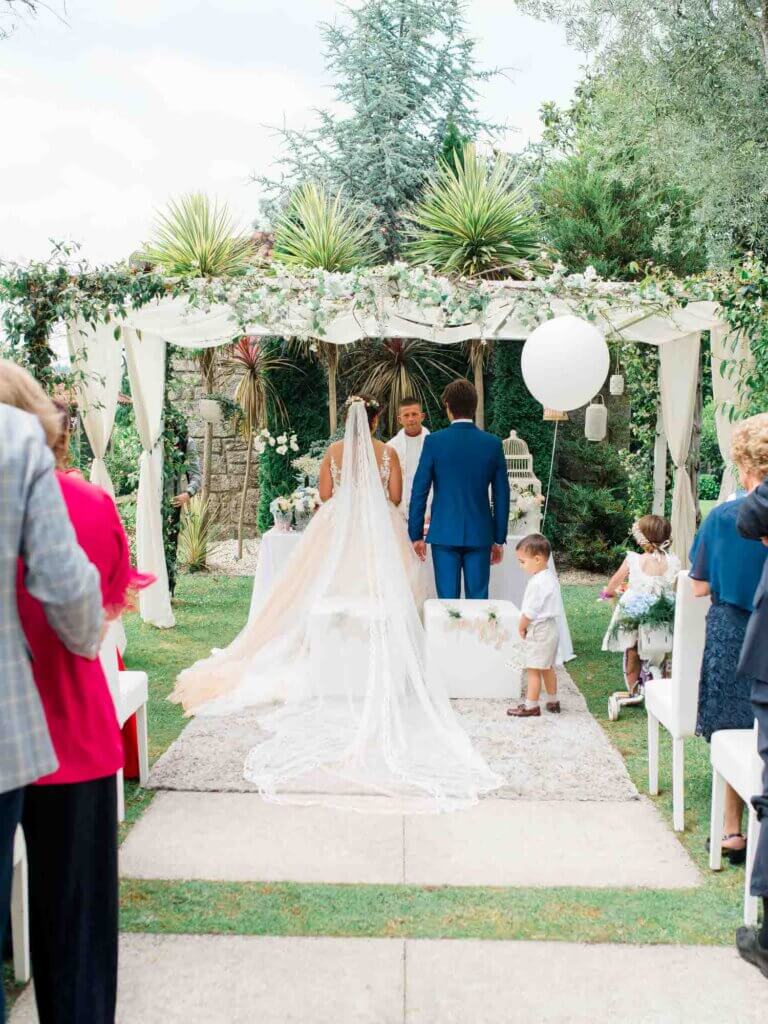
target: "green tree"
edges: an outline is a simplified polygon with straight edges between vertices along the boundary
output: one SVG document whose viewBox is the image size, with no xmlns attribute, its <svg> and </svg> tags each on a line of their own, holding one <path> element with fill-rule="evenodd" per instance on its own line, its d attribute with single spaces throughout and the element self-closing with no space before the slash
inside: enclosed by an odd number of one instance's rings
<svg viewBox="0 0 768 1024">
<path fill-rule="evenodd" d="M 475 67 L 474 42 L 467 35 L 463 0 L 366 0 L 357 8 L 345 8 L 346 22 L 321 25 L 327 69 L 334 78 L 334 94 L 341 113 L 321 109 L 319 126 L 308 131 L 281 130 L 284 147 L 281 181 L 260 180 L 272 197 L 266 208 L 271 214 L 293 187 L 308 180 L 321 182 L 332 195 L 341 192 L 373 218 L 377 228 L 377 240 L 386 259 L 394 259 L 401 249 L 404 210 L 417 199 L 434 169 L 448 130 L 474 139 L 494 127 L 479 119 L 475 108 L 476 88 L 488 75 Z"/>
</svg>

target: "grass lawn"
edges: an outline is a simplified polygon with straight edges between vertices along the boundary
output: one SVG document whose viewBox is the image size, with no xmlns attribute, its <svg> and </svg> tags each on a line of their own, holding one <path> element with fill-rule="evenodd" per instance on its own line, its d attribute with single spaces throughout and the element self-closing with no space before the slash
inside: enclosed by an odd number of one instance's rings
<svg viewBox="0 0 768 1024">
<path fill-rule="evenodd" d="M 741 919 L 743 871 L 728 867 L 717 876 L 708 871 L 705 841 L 708 831 L 710 776 L 707 744 L 694 739 L 686 744 L 686 830 L 681 839 L 702 872 L 702 886 L 695 890 L 625 890 L 482 888 L 191 882 L 124 880 L 121 885 L 121 922 L 123 930 L 139 932 L 524 939 L 618 942 L 730 944 Z M 128 667 L 147 669 L 150 679 L 150 753 L 155 760 L 181 732 L 185 723 L 179 708 L 165 700 L 180 669 L 234 638 L 247 616 L 251 579 L 187 576 L 180 580 L 176 630 L 162 631 L 144 625 L 134 616 L 128 620 Z M 620 657 L 599 651 L 610 613 L 608 606 L 598 603 L 596 588 L 567 585 L 564 593 L 577 659 L 568 666 L 590 708 L 624 758 L 633 780 L 642 793 L 646 782 L 646 718 L 642 708 L 629 708 L 615 724 L 606 720 L 606 697 L 621 684 Z M 662 729 L 661 770 L 662 795 L 654 801 L 671 828 L 670 746 Z M 153 794 L 129 784 L 126 794 L 127 820 L 122 829 L 123 836 L 151 802 Z M 563 862 L 563 882 L 568 878 L 567 850 L 552 850 Z M 11 1000 L 17 993 L 6 966 L 6 991 Z"/>
<path fill-rule="evenodd" d="M 125 930 L 238 934 L 469 937 L 635 942 L 730 943 L 740 921 L 743 873 L 730 867 L 715 876 L 708 871 L 705 844 L 708 828 L 710 775 L 707 744 L 694 740 L 686 745 L 686 831 L 681 839 L 702 871 L 704 884 L 695 891 L 478 888 L 181 882 L 127 880 L 122 883 L 122 925 Z M 152 757 L 159 755 L 184 727 L 180 710 L 164 700 L 179 669 L 235 636 L 247 614 L 250 579 L 197 576 L 181 579 L 176 630 L 163 632 L 145 626 L 135 618 L 128 623 L 128 665 L 150 669 L 150 721 Z M 597 601 L 596 589 L 570 585 L 563 590 L 578 658 L 569 667 L 592 711 L 626 761 L 630 775 L 641 792 L 645 787 L 646 718 L 643 709 L 628 709 L 617 724 L 606 721 L 606 697 L 621 684 L 619 657 L 602 653 L 599 646 L 611 612 Z M 662 738 L 661 781 L 665 790 L 655 803 L 671 828 L 670 747 Z M 128 829 L 153 797 L 133 788 L 128 796 Z M 563 881 L 567 881 L 567 852 L 553 850 L 553 856 L 564 856 Z"/>
</svg>

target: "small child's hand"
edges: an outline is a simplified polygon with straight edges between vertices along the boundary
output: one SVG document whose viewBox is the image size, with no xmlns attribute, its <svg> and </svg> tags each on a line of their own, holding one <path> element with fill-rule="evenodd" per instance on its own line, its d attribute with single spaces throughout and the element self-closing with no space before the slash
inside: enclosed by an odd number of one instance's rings
<svg viewBox="0 0 768 1024">
<path fill-rule="evenodd" d="M 520 622 L 518 629 L 520 637 L 525 640 L 527 633 L 527 626 L 522 622 Z"/>
</svg>

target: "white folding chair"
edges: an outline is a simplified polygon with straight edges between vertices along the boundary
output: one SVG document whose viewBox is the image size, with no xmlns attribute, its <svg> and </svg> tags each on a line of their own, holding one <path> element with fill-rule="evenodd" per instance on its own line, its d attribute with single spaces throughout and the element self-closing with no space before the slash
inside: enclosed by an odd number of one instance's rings
<svg viewBox="0 0 768 1024">
<path fill-rule="evenodd" d="M 707 612 L 710 606 L 710 598 L 695 598 L 688 572 L 680 572 L 677 582 L 671 677 L 664 679 L 652 679 L 646 683 L 645 694 L 648 728 L 648 785 L 650 795 L 658 795 L 659 737 L 659 725 L 663 726 L 672 736 L 673 827 L 677 831 L 684 831 L 684 740 L 695 735 L 698 705 L 699 682 L 704 646 Z"/>
<path fill-rule="evenodd" d="M 31 968 L 29 922 L 28 875 L 28 870 L 25 841 L 22 829 L 18 826 L 14 839 L 11 899 L 11 922 L 14 972 L 17 982 L 26 984 L 31 979 Z"/>
<path fill-rule="evenodd" d="M 118 722 L 121 728 L 132 715 L 136 714 L 139 769 L 139 784 L 145 787 L 149 773 L 147 709 L 148 695 L 148 678 L 146 672 L 136 671 L 119 671 L 117 658 L 118 646 L 118 633 L 116 623 L 111 623 L 108 629 L 101 648 L 100 657 L 114 702 Z M 118 799 L 118 822 L 125 820 L 124 782 L 124 774 L 121 768 L 117 775 Z"/>
<path fill-rule="evenodd" d="M 710 833 L 710 869 L 717 871 L 722 867 L 722 839 L 724 824 L 726 783 L 732 787 L 748 806 L 748 822 L 744 893 L 744 924 L 749 925 L 757 924 L 758 915 L 758 898 L 751 895 L 750 886 L 760 825 L 755 811 L 751 804 L 752 797 L 762 792 L 762 760 L 758 752 L 757 737 L 757 723 L 753 729 L 715 731 L 711 739 L 711 761 L 713 773 Z"/>
</svg>

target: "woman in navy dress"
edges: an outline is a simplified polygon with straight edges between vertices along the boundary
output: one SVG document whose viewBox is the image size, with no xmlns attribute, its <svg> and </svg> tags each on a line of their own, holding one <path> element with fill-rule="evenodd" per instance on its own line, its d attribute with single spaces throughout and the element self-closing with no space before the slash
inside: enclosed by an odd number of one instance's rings
<svg viewBox="0 0 768 1024">
<path fill-rule="evenodd" d="M 712 510 L 697 533 L 691 552 L 691 576 L 695 595 L 701 596 L 711 595 L 712 605 L 707 617 L 706 635 L 700 682 L 697 733 L 709 742 L 713 732 L 724 729 L 748 729 L 753 727 L 754 715 L 750 698 L 752 679 L 738 674 L 738 662 L 757 587 L 768 553 L 768 549 L 759 542 L 744 539 L 737 530 L 737 519 L 744 496 L 725 502 Z M 745 860 L 746 839 L 741 831 L 744 803 L 735 791 L 727 787 L 723 852 L 734 864 Z"/>
</svg>

